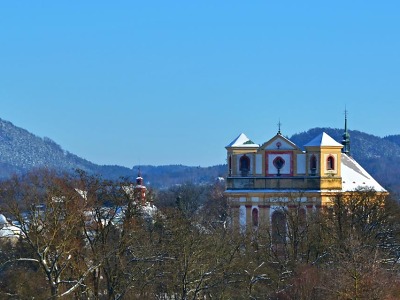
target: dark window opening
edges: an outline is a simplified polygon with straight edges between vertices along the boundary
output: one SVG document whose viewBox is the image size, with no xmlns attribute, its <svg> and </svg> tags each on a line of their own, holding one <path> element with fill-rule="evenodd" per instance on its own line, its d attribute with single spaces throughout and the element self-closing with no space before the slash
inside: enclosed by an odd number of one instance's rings
<svg viewBox="0 0 400 300">
<path fill-rule="evenodd" d="M 312 175 L 315 175 L 316 174 L 317 164 L 317 160 L 315 155 L 312 155 L 310 159 L 310 170 Z"/>
<path fill-rule="evenodd" d="M 286 240 L 287 235 L 286 218 L 284 212 L 280 211 L 275 211 L 272 215 L 271 226 L 272 224 L 272 233 L 271 231 L 272 237 L 272 242 L 275 243 L 284 243 Z"/>
<path fill-rule="evenodd" d="M 259 217 L 258 213 L 259 213 L 257 208 L 253 208 L 252 213 L 252 222 L 254 227 L 258 227 L 259 223 Z"/>
<path fill-rule="evenodd" d="M 240 159 L 240 166 L 239 168 L 242 176 L 248 176 L 248 175 L 250 168 L 250 158 L 245 155 L 243 155 Z"/>
</svg>

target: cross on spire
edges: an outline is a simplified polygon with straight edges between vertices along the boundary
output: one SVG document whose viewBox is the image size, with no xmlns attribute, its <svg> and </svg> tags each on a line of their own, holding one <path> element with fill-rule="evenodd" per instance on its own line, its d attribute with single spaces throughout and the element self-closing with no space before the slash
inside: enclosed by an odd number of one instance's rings
<svg viewBox="0 0 400 300">
<path fill-rule="evenodd" d="M 280 118 L 279 121 L 277 125 L 278 125 L 278 134 L 281 135 L 281 127 L 282 123 L 280 122 Z"/>
<path fill-rule="evenodd" d="M 343 149 L 342 147 L 342 152 L 350 156 L 350 134 L 348 133 L 347 122 L 347 118 L 348 112 L 346 106 L 345 108 L 345 113 L 344 111 L 345 117 L 344 132 L 342 136 L 343 137 L 342 141 Z"/>
</svg>

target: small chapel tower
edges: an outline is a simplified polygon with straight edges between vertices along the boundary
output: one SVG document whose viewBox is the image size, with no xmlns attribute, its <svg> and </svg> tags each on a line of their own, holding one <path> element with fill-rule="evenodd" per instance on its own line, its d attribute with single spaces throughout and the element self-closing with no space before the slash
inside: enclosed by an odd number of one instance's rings
<svg viewBox="0 0 400 300">
<path fill-rule="evenodd" d="M 146 199 L 147 189 L 145 185 L 143 183 L 143 179 L 141 175 L 140 169 L 139 168 L 138 174 L 134 188 L 134 200 L 139 204 L 143 206 L 146 205 Z"/>
</svg>

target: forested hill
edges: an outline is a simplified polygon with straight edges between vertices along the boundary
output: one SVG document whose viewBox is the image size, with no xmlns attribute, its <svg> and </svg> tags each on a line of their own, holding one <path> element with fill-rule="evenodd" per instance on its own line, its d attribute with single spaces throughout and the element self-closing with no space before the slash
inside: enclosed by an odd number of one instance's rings
<svg viewBox="0 0 400 300">
<path fill-rule="evenodd" d="M 55 142 L 49 138 L 41 138 L 21 128 L 14 125 L 10 122 L 0 119 L 0 179 L 5 179 L 14 174 L 23 174 L 37 168 L 48 168 L 57 170 L 61 172 L 74 172 L 77 168 L 91 174 L 98 174 L 107 179 L 117 179 L 121 177 L 130 177 L 134 179 L 138 173 L 138 166 L 134 166 L 132 169 L 120 166 L 112 165 L 98 165 L 84 159 L 65 150 Z M 212 182 L 217 176 L 223 176 L 227 168 L 222 165 L 204 168 L 200 167 L 191 167 L 179 165 L 169 165 L 167 166 L 141 166 L 141 172 L 146 182 L 152 186 L 158 188 L 167 187 L 172 185 L 190 181 L 197 184 Z"/>
<path fill-rule="evenodd" d="M 381 138 L 373 135 L 358 131 L 350 130 L 351 154 L 371 175 L 387 189 L 399 195 L 400 195 L 400 168 L 396 167 L 400 165 L 400 135 L 392 135 Z M 340 143 L 342 142 L 343 129 L 322 128 L 314 128 L 304 132 L 296 134 L 288 138 L 298 146 L 301 147 L 322 132 L 325 132 Z"/>
<path fill-rule="evenodd" d="M 45 167 L 52 168 L 57 168 L 63 171 L 73 170 L 78 168 L 89 172 L 95 169 L 96 165 L 69 152 L 64 150 L 57 144 L 49 138 L 41 138 L 31 133 L 24 129 L 15 126 L 10 122 L 0 119 L 0 176 L 3 178 L 7 177 L 14 173 L 20 174 L 32 169 Z"/>
</svg>

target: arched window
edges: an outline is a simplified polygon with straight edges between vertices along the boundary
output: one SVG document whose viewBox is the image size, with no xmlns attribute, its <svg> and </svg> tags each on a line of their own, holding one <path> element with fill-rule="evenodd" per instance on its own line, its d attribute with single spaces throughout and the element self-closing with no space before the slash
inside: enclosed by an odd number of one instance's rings
<svg viewBox="0 0 400 300">
<path fill-rule="evenodd" d="M 287 232 L 286 221 L 286 217 L 283 211 L 275 211 L 272 215 L 271 221 L 272 233 L 271 231 L 272 237 L 272 242 L 275 243 L 284 243 L 286 240 Z"/>
<path fill-rule="evenodd" d="M 259 215 L 258 215 L 259 213 L 257 208 L 253 208 L 252 211 L 252 222 L 254 227 L 258 227 L 259 223 Z"/>
<path fill-rule="evenodd" d="M 315 175 L 316 174 L 317 164 L 317 160 L 315 155 L 312 155 L 310 158 L 310 170 L 312 175 Z"/>
<path fill-rule="evenodd" d="M 331 155 L 329 156 L 328 157 L 326 163 L 327 161 L 327 170 L 334 170 L 335 168 L 335 160 L 333 156 Z"/>
<path fill-rule="evenodd" d="M 239 169 L 241 173 L 242 176 L 247 176 L 249 172 L 250 168 L 250 158 L 245 155 L 243 155 L 240 159 L 239 165 Z"/>
</svg>

